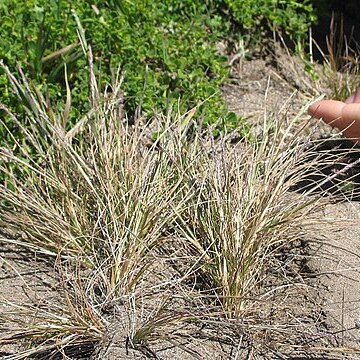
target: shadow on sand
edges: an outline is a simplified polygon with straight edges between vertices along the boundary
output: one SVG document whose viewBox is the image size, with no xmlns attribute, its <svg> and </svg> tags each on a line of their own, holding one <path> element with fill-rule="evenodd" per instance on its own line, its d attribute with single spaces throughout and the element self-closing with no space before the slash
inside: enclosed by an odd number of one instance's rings
<svg viewBox="0 0 360 360">
<path fill-rule="evenodd" d="M 308 147 L 309 155 L 299 166 L 304 165 L 304 161 L 310 165 L 308 170 L 305 175 L 291 190 L 302 193 L 308 192 L 312 193 L 321 194 L 325 196 L 332 196 L 339 201 L 343 200 L 360 201 L 360 147 L 355 146 L 352 142 L 346 140 L 338 139 L 336 140 L 328 140 L 311 143 Z"/>
</svg>

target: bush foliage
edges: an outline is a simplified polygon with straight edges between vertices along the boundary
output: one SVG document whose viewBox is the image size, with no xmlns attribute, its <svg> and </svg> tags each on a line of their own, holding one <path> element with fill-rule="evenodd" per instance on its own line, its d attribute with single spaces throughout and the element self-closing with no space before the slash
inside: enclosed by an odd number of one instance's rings
<svg viewBox="0 0 360 360">
<path fill-rule="evenodd" d="M 226 3 L 235 20 L 247 30 L 252 32 L 252 35 L 258 38 L 268 29 L 274 28 L 280 31 L 284 31 L 289 37 L 297 42 L 302 41 L 306 39 L 309 26 L 316 21 L 316 16 L 312 5 L 309 0 L 298 1 L 290 0 L 281 1 L 275 0 L 225 0 Z"/>
<path fill-rule="evenodd" d="M 67 0 L 3 0 L 0 5 L 0 31 L 3 35 L 0 45 L 0 57 L 11 70 L 15 70 L 16 63 L 20 62 L 26 75 L 32 79 L 34 84 L 49 95 L 49 104 L 65 98 L 65 64 L 72 95 L 72 106 L 70 118 L 75 119 L 88 108 L 88 74 L 87 63 L 78 39 L 78 27 L 75 20 L 74 13 L 78 16 L 85 30 L 86 37 L 93 49 L 98 80 L 100 87 L 110 83 L 119 70 L 126 78 L 125 98 L 127 112 L 134 115 L 139 104 L 146 115 L 152 114 L 155 109 L 163 111 L 180 99 L 182 112 L 209 98 L 199 109 L 206 122 L 213 122 L 226 112 L 219 90 L 220 86 L 228 76 L 227 59 L 216 51 L 216 44 L 223 38 L 228 36 L 235 22 L 242 31 L 240 36 L 250 33 L 259 37 L 264 26 L 278 26 L 296 40 L 304 39 L 308 26 L 314 19 L 311 5 L 305 0 L 301 2 L 290 0 L 283 1 L 265 0 L 227 1 L 211 0 L 205 1 L 175 0 L 157 1 L 143 0 L 125 1 L 117 0 L 99 1 L 80 0 L 73 3 Z M 13 97 L 5 75 L 0 73 L 0 89 L 3 102 L 13 108 Z M 234 115 L 225 117 L 230 126 L 234 124 Z"/>
</svg>

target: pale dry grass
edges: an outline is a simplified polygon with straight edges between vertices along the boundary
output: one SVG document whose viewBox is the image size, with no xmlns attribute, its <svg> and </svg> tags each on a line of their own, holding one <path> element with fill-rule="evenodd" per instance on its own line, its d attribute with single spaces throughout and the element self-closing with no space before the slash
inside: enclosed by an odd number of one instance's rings
<svg viewBox="0 0 360 360">
<path fill-rule="evenodd" d="M 26 126 L 2 104 L 1 108 L 23 131 L 25 141 L 12 140 L 15 145 L 0 148 L 0 167 L 5 179 L 0 188 L 0 224 L 20 237 L 1 239 L 19 247 L 24 247 L 53 264 L 57 277 L 60 302 L 16 304 L 3 299 L 2 303 L 14 309 L 1 314 L 2 321 L 17 324 L 1 335 L 0 344 L 16 343 L 22 339 L 29 347 L 17 355 L 10 355 L 6 359 L 19 359 L 51 353 L 66 354 L 82 346 L 94 347 L 102 341 L 124 304 L 142 295 L 153 306 L 146 317 L 136 316 L 136 302 L 128 321 L 126 339 L 128 345 L 141 350 L 151 342 L 161 339 L 180 346 L 180 334 L 173 330 L 188 322 L 220 323 L 219 318 L 235 321 L 262 312 L 258 296 L 265 302 L 276 289 L 262 291 L 262 286 L 274 259 L 284 245 L 290 246 L 309 221 L 308 215 L 321 204 L 321 197 L 290 193 L 290 189 L 316 168 L 318 157 L 308 153 L 307 147 L 293 131 L 297 118 L 291 120 L 265 115 L 262 135 L 254 142 L 243 141 L 232 144 L 228 135 L 215 138 L 194 119 L 196 108 L 183 115 L 173 110 L 153 118 L 151 128 L 156 128 L 157 136 L 153 141 L 148 123 L 140 118 L 131 126 L 122 110 L 121 78 L 102 94 L 97 90 L 95 78 L 91 71 L 91 111 L 73 125 L 67 123 L 71 98 L 69 90 L 64 112 L 51 111 L 41 93 L 33 91 L 21 72 L 19 80 L 4 67 L 27 112 Z M 173 242 L 179 247 L 162 257 L 164 246 Z M 164 264 L 176 264 L 180 271 L 176 276 L 171 266 L 157 274 Z M 83 42 L 92 71 L 91 49 Z M 168 303 L 168 298 L 181 300 Z"/>
<path fill-rule="evenodd" d="M 179 217 L 176 230 L 198 253 L 197 262 L 193 266 L 202 271 L 209 282 L 208 287 L 214 289 L 225 313 L 230 317 L 237 317 L 241 314 L 252 309 L 255 304 L 251 299 L 255 290 L 261 283 L 264 269 L 276 248 L 298 237 L 298 228 L 304 224 L 308 212 L 318 205 L 315 197 L 289 195 L 289 191 L 316 162 L 316 157 L 309 161 L 304 146 L 291 132 L 292 124 L 288 124 L 287 128 L 280 123 L 264 122 L 261 140 L 252 144 L 239 143 L 234 146 L 224 139 L 211 143 L 209 152 L 199 138 L 198 154 L 187 157 L 188 164 L 187 171 L 188 183 L 195 187 L 194 196 L 188 201 L 188 207 Z"/>
</svg>

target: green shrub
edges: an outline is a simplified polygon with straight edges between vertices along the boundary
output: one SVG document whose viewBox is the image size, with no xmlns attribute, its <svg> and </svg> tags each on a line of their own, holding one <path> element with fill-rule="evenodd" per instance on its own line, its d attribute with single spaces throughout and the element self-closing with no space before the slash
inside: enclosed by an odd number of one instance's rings
<svg viewBox="0 0 360 360">
<path fill-rule="evenodd" d="M 22 0 L 17 2 L 5 1 L 0 6 L 0 15 L 2 19 L 1 32 L 7 34 L 0 46 L 0 56 L 12 70 L 19 60 L 26 73 L 48 91 L 51 99 L 64 97 L 64 66 L 66 62 L 73 98 L 73 112 L 82 111 L 88 95 L 86 61 L 77 40 L 77 25 L 71 11 L 73 7 L 86 31 L 86 35 L 93 48 L 94 56 L 98 65 L 97 74 L 102 85 L 109 83 L 118 66 L 127 79 L 125 93 L 128 102 L 127 109 L 133 113 L 141 98 L 143 109 L 147 113 L 152 112 L 155 108 L 163 110 L 173 101 L 181 97 L 183 106 L 192 107 L 208 97 L 212 97 L 205 107 L 211 110 L 204 109 L 204 113 L 220 115 L 215 109 L 223 108 L 219 92 L 219 86 L 228 75 L 225 58 L 216 53 L 215 45 L 220 36 L 220 30 L 226 29 L 218 15 L 210 13 L 206 5 L 201 2 L 184 2 L 174 1 L 156 2 L 147 0 L 130 2 L 114 1 L 105 2 L 80 0 L 72 4 L 67 1 Z M 12 98 L 3 75 L 1 81 L 3 101 Z M 63 53 L 55 53 L 63 48 Z M 74 44 L 66 51 L 65 47 Z"/>
<path fill-rule="evenodd" d="M 301 1 L 289 0 L 224 0 L 235 20 L 241 24 L 245 30 L 252 30 L 252 35 L 257 41 L 259 37 L 263 36 L 267 29 L 274 28 L 287 34 L 290 38 L 296 42 L 303 42 L 307 37 L 309 26 L 316 21 L 316 16 L 312 5 L 309 0 L 299 0 Z"/>
<path fill-rule="evenodd" d="M 180 111 L 185 111 L 195 106 L 199 107 L 197 114 L 204 118 L 205 123 L 213 123 L 223 116 L 222 123 L 234 127 L 234 115 L 227 116 L 219 88 L 229 75 L 225 56 L 219 55 L 215 48 L 219 40 L 229 36 L 232 21 L 238 22 L 244 31 L 260 37 L 253 29 L 263 29 L 265 19 L 267 24 L 279 26 L 296 39 L 304 38 L 308 26 L 313 19 L 312 9 L 306 0 L 300 3 L 290 0 L 280 2 L 271 0 L 222 1 L 216 0 L 203 1 L 177 0 L 154 1 L 146 0 L 123 1 L 119 0 L 81 0 L 74 2 L 66 0 L 3 0 L 0 4 L 0 33 L 5 34 L 0 44 L 0 57 L 13 72 L 17 62 L 21 63 L 25 75 L 33 80 L 33 86 L 48 94 L 48 103 L 65 107 L 66 90 L 65 81 L 65 63 L 72 96 L 70 119 L 74 120 L 88 109 L 88 75 L 87 62 L 78 40 L 78 28 L 73 13 L 77 14 L 85 30 L 85 35 L 93 50 L 96 68 L 95 72 L 101 89 L 109 83 L 119 70 L 126 78 L 124 93 L 127 113 L 134 116 L 140 103 L 143 113 L 148 116 L 156 110 L 164 111 L 180 99 Z M 17 112 L 14 97 L 10 90 L 5 74 L 0 74 L 0 85 L 1 101 Z M 8 126 L 13 129 L 13 124 L 7 119 Z"/>
</svg>

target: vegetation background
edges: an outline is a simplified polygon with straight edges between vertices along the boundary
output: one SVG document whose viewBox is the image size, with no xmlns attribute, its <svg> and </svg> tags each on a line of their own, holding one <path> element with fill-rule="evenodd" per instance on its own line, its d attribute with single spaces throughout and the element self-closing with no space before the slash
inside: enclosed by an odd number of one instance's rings
<svg viewBox="0 0 360 360">
<path fill-rule="evenodd" d="M 230 75 L 226 57 L 217 51 L 219 41 L 225 41 L 229 47 L 232 42 L 243 41 L 246 46 L 254 47 L 259 44 L 265 44 L 264 40 L 274 28 L 282 31 L 299 44 L 306 42 L 309 26 L 317 20 L 311 2 L 261 0 L 233 1 L 104 1 L 78 1 L 74 3 L 55 0 L 48 1 L 36 0 L 15 2 L 6 0 L 1 2 L 0 7 L 2 41 L 0 47 L 0 57 L 13 72 L 20 63 L 25 74 L 35 86 L 48 94 L 49 105 L 65 106 L 65 66 L 72 97 L 70 118 L 74 119 L 88 110 L 88 75 L 87 62 L 78 40 L 78 28 L 74 14 L 79 18 L 85 31 L 85 35 L 93 49 L 95 64 L 95 74 L 100 87 L 107 86 L 119 69 L 126 78 L 124 94 L 129 117 L 135 117 L 140 106 L 144 115 L 151 115 L 156 110 L 164 111 L 179 101 L 182 112 L 197 105 L 205 123 L 213 123 L 224 117 L 223 126 L 232 127 L 242 120 L 228 113 L 221 96 L 220 87 Z M 2 71 L 0 83 L 3 102 L 15 110 L 17 105 L 6 76 Z"/>
<path fill-rule="evenodd" d="M 45 1 L 41 0 L 19 1 L 3 0 L 0 5 L 2 41 L 0 45 L 0 57 L 13 72 L 19 63 L 29 81 L 40 90 L 47 93 L 49 106 L 55 103 L 65 108 L 65 66 L 72 97 L 70 119 L 75 119 L 88 110 L 88 76 L 87 63 L 78 40 L 78 28 L 74 14 L 79 18 L 85 31 L 85 35 L 93 49 L 95 61 L 95 74 L 101 88 L 110 83 L 119 69 L 126 78 L 124 93 L 129 118 L 135 118 L 141 106 L 143 114 L 151 116 L 155 110 L 162 111 L 179 102 L 182 112 L 197 105 L 205 123 L 217 123 L 221 130 L 232 128 L 244 120 L 227 111 L 221 96 L 220 87 L 229 76 L 227 58 L 216 49 L 219 42 L 225 41 L 230 52 L 234 44 L 243 43 L 245 47 L 253 49 L 260 46 L 265 51 L 265 45 L 272 31 L 280 31 L 305 55 L 310 26 L 318 23 L 319 34 L 324 34 L 324 28 L 328 27 L 332 12 L 351 14 L 352 22 L 348 16 L 345 24 L 348 32 L 357 21 L 355 1 L 284 1 L 264 0 L 228 1 L 164 1 L 159 3 L 155 1 L 78 1 L 74 3 L 58 0 Z M 4 71 L 0 75 L 0 88 L 3 103 L 20 112 Z M 319 41 L 323 46 L 324 36 L 319 36 Z M 7 125 L 13 127 L 9 119 Z M 2 138 L 7 136 L 2 130 Z M 251 50 L 246 56 L 251 57 Z"/>
</svg>

